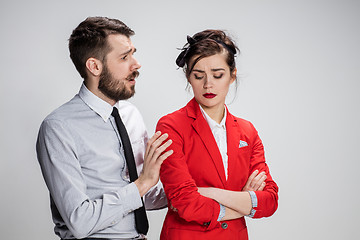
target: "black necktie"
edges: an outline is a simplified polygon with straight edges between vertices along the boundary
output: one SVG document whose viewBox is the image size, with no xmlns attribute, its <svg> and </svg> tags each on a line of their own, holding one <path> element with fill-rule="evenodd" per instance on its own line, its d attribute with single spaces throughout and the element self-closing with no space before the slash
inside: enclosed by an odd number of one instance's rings
<svg viewBox="0 0 360 240">
<path fill-rule="evenodd" d="M 119 115 L 118 111 L 116 107 L 113 107 L 113 110 L 111 115 L 115 118 L 115 120 L 120 136 L 123 146 L 126 161 L 128 168 L 130 179 L 131 182 L 135 181 L 138 177 L 135 162 L 133 153 L 131 145 L 127 131 Z M 135 222 L 137 231 L 142 234 L 147 234 L 149 226 L 144 205 L 142 198 L 141 199 L 143 206 L 139 208 L 134 211 L 135 215 Z"/>
</svg>

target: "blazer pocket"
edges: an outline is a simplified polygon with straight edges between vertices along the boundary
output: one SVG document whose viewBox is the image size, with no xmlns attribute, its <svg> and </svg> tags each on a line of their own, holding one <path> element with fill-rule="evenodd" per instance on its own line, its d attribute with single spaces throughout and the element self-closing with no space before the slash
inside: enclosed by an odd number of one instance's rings
<svg viewBox="0 0 360 240">
<path fill-rule="evenodd" d="M 251 148 L 248 146 L 242 146 L 244 147 L 239 147 L 238 150 L 240 152 L 245 152 L 250 151 Z"/>
<path fill-rule="evenodd" d="M 251 156 L 251 148 L 248 146 L 243 146 L 245 147 L 238 148 L 237 153 L 238 153 L 238 157 L 245 158 L 250 158 Z"/>
</svg>

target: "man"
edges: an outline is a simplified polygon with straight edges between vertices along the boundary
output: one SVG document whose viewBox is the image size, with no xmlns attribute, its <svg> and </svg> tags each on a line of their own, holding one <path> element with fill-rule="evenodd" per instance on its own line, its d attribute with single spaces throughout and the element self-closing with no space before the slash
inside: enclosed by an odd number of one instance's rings
<svg viewBox="0 0 360 240">
<path fill-rule="evenodd" d="M 159 178 L 159 171 L 161 164 L 173 151 L 166 149 L 171 143 L 166 134 L 156 133 L 149 141 L 144 123 L 140 114 L 134 106 L 125 100 L 134 95 L 135 79 L 139 74 L 138 70 L 141 66 L 134 57 L 135 49 L 130 39 L 134 32 L 119 20 L 102 17 L 90 17 L 83 21 L 73 32 L 69 40 L 70 57 L 84 81 L 78 94 L 72 99 L 46 117 L 40 128 L 37 143 L 37 155 L 46 184 L 49 190 L 52 214 L 55 225 L 55 233 L 62 239 L 144 239 L 148 228 L 142 197 L 145 196 L 145 207 L 149 209 L 158 209 L 166 206 L 166 199 Z M 121 129 L 121 119 L 124 124 L 129 137 L 124 140 L 124 134 Z M 143 214 L 138 221 L 136 212 L 142 209 Z M 131 169 L 131 159 L 135 160 L 136 168 Z M 142 222 L 142 230 L 139 229 L 139 222 Z"/>
</svg>

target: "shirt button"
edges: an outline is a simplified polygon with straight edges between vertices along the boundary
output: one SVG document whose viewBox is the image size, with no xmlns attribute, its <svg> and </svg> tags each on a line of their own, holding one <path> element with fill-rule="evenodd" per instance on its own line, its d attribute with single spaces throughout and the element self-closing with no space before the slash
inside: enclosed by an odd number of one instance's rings
<svg viewBox="0 0 360 240">
<path fill-rule="evenodd" d="M 228 228 L 228 224 L 225 222 L 224 221 L 221 225 L 222 229 L 227 229 Z"/>
</svg>

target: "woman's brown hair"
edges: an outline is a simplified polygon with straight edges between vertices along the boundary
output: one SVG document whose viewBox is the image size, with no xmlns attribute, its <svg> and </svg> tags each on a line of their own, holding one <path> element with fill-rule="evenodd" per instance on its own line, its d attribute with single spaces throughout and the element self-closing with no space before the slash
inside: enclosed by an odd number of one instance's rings
<svg viewBox="0 0 360 240">
<path fill-rule="evenodd" d="M 225 31 L 219 30 L 205 30 L 195 34 L 193 37 L 187 36 L 187 42 L 181 50 L 181 52 L 176 60 L 176 64 L 180 67 L 182 67 L 185 72 L 187 79 L 197 62 L 203 58 L 207 57 L 224 52 L 225 50 L 226 56 L 226 61 L 230 69 L 230 73 L 232 74 L 236 67 L 235 58 L 237 52 L 240 52 L 238 48 L 230 37 L 226 35 Z"/>
</svg>

